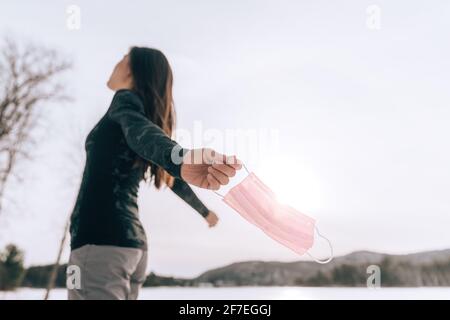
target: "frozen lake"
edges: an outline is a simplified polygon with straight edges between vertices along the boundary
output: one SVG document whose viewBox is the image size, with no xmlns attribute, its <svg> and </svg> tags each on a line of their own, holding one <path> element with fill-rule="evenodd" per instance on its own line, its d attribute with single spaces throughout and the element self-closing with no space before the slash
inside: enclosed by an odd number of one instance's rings
<svg viewBox="0 0 450 320">
<path fill-rule="evenodd" d="M 318 299 L 356 299 L 360 300 L 393 299 L 450 299 L 450 287 L 442 288 L 381 288 L 377 289 L 359 288 L 319 288 L 297 287 L 244 287 L 222 288 L 190 288 L 159 287 L 155 288 L 145 288 L 141 290 L 140 300 L 190 299 L 271 299 L 305 300 Z M 0 292 L 0 299 L 42 299 L 44 295 L 44 290 L 23 288 L 13 292 Z M 66 299 L 66 289 L 56 289 L 52 291 L 51 299 Z"/>
</svg>

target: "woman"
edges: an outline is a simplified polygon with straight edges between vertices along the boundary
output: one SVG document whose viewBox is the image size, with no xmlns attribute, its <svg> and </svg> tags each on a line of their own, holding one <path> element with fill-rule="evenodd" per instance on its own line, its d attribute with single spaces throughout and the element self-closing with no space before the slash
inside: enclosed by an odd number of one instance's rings
<svg viewBox="0 0 450 320">
<path fill-rule="evenodd" d="M 87 157 L 81 185 L 71 218 L 71 252 L 69 264 L 79 268 L 81 288 L 69 289 L 69 299 L 136 299 L 140 287 L 144 281 L 147 261 L 147 241 L 144 229 L 139 219 L 137 199 L 140 180 L 152 181 L 157 189 L 165 184 L 200 214 L 212 228 L 219 219 L 197 197 L 187 183 L 208 189 L 217 190 L 221 185 L 225 185 L 241 166 L 236 157 L 226 157 L 209 149 L 184 149 L 171 139 L 175 118 L 172 96 L 172 72 L 166 57 L 158 50 L 134 46 L 115 67 L 107 84 L 115 93 L 110 106 L 106 113 L 87 136 L 85 146 Z"/>
</svg>

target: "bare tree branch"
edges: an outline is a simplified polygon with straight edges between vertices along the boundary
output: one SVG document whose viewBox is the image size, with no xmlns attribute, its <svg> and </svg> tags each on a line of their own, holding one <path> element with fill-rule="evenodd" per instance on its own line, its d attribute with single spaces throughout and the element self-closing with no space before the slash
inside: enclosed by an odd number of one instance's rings
<svg viewBox="0 0 450 320">
<path fill-rule="evenodd" d="M 6 37 L 0 47 L 0 215 L 2 211 L 2 206 L 6 186 L 10 178 L 15 177 L 20 183 L 21 179 L 20 173 L 13 171 L 19 161 L 32 159 L 27 149 L 28 143 L 32 142 L 31 133 L 37 126 L 39 115 L 38 110 L 45 102 L 68 100 L 64 92 L 64 86 L 57 81 L 60 74 L 67 70 L 71 67 L 71 63 L 61 58 L 57 51 L 32 44 L 20 45 L 15 41 Z"/>
</svg>

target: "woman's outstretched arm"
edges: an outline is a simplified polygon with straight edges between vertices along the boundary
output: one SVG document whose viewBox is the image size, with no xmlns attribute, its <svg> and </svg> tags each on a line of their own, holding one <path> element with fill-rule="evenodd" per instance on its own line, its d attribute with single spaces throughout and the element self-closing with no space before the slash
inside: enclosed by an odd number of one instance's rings
<svg viewBox="0 0 450 320">
<path fill-rule="evenodd" d="M 203 148 L 191 150 L 183 148 L 175 141 L 168 137 L 164 131 L 146 117 L 143 104 L 137 94 L 127 89 L 123 89 L 116 92 L 108 114 L 111 119 L 120 125 L 128 145 L 137 154 L 141 157 L 158 165 L 167 171 L 173 177 L 182 179 L 188 183 L 202 188 L 209 189 L 218 190 L 221 185 L 226 185 L 231 177 L 235 175 L 235 172 L 241 168 L 241 162 L 235 157 L 227 157 L 211 149 Z"/>
<path fill-rule="evenodd" d="M 121 126 L 125 138 L 130 148 L 141 157 L 158 165 L 163 168 L 174 177 L 181 178 L 181 160 L 178 164 L 172 160 L 172 152 L 178 151 L 180 156 L 184 155 L 188 150 L 183 148 L 175 141 L 168 137 L 162 129 L 147 118 L 144 111 L 144 106 L 138 96 L 129 90 L 120 90 L 116 92 L 108 114 L 110 118 Z"/>
</svg>

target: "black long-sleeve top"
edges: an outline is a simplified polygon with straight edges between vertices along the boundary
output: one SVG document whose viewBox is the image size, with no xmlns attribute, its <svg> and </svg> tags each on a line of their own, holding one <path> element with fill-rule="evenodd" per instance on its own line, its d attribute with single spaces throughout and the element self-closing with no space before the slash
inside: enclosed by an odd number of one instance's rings
<svg viewBox="0 0 450 320">
<path fill-rule="evenodd" d="M 187 151 L 170 138 L 155 124 L 145 116 L 144 106 L 138 95 L 131 90 L 121 89 L 116 92 L 106 113 L 89 133 L 85 141 L 86 161 L 82 179 L 75 205 L 71 217 L 71 223 L 70 230 L 72 251 L 86 244 L 107 245 L 147 249 L 147 238 L 143 227 L 139 219 L 139 213 L 137 201 L 139 184 L 144 177 L 144 171 L 143 166 L 135 166 L 137 156 L 154 163 L 163 168 L 176 179 L 170 189 L 205 218 L 209 211 L 196 195 L 187 183 L 182 180 L 180 174 L 181 164 L 176 162 L 172 161 L 172 152 L 176 147 L 181 156 Z"/>
</svg>

